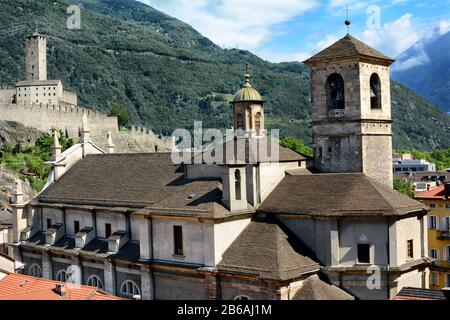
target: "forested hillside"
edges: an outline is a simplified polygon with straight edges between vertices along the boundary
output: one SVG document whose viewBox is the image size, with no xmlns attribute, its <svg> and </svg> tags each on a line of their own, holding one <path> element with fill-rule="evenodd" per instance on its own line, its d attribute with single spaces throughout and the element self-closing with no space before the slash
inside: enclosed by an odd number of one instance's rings
<svg viewBox="0 0 450 320">
<path fill-rule="evenodd" d="M 49 45 L 49 78 L 62 79 L 66 87 L 78 93 L 80 104 L 107 112 L 112 106 L 122 106 L 130 113 L 130 123 L 147 125 L 157 133 L 170 134 L 175 127 L 193 128 L 193 120 L 204 120 L 204 127 L 222 128 L 231 126 L 231 110 L 227 100 L 240 86 L 245 65 L 249 64 L 253 78 L 252 83 L 261 93 L 267 102 L 265 111 L 269 128 L 279 128 L 283 137 L 291 136 L 302 139 L 307 144 L 311 143 L 309 77 L 307 68 L 302 63 L 289 63 L 275 64 L 262 60 L 250 52 L 236 49 L 226 50 L 220 48 L 185 24 L 141 3 L 131 0 L 18 0 L 14 1 L 0 0 L 1 39 L 0 44 L 0 85 L 11 85 L 25 76 L 23 37 L 34 31 L 35 18 L 38 22 L 38 31 L 48 36 Z M 395 83 L 392 87 L 395 124 L 395 147 L 401 148 L 429 150 L 450 147 L 450 117 L 446 115 L 401 85 Z M 66 9 L 71 2 L 82 6 L 81 30 L 69 30 L 66 26 Z"/>
</svg>

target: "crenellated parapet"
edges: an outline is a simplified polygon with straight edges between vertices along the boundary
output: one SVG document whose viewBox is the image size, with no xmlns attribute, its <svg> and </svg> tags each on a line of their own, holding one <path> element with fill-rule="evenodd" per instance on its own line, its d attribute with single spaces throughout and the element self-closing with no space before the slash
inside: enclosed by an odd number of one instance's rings
<svg viewBox="0 0 450 320">
<path fill-rule="evenodd" d="M 61 130 L 68 134 L 69 138 L 78 138 L 82 122 L 83 114 L 86 114 L 91 127 L 92 135 L 97 136 L 106 136 L 108 132 L 114 133 L 119 131 L 118 122 L 117 117 L 110 117 L 105 114 L 98 111 L 89 109 L 75 105 L 63 103 L 57 104 L 29 103 L 15 104 L 11 103 L 3 104 L 0 103 L 0 119 L 2 120 L 19 122 L 26 126 L 35 128 L 47 132 L 53 129 Z"/>
</svg>

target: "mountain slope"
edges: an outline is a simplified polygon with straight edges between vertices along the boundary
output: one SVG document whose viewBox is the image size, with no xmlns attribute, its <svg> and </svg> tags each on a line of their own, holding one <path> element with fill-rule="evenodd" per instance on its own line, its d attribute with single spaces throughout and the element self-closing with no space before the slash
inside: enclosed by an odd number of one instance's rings
<svg viewBox="0 0 450 320">
<path fill-rule="evenodd" d="M 446 112 L 450 113 L 450 32 L 440 36 L 435 36 L 430 39 L 419 42 L 402 54 L 395 65 L 393 77 L 409 87 L 439 107 Z"/>
<path fill-rule="evenodd" d="M 139 2 L 128 0 L 76 0 L 68 2 L 64 0 L 0 0 L 0 21 L 21 24 L 23 20 L 33 26 L 34 17 L 39 17 L 39 31 L 47 35 L 49 39 L 49 77 L 62 79 L 66 87 L 77 92 L 82 105 L 106 111 L 113 105 L 121 105 L 130 112 L 132 123 L 149 125 L 156 133 L 170 134 L 174 128 L 193 128 L 193 120 L 203 120 L 203 127 L 225 128 L 231 126 L 231 109 L 227 102 L 232 94 L 240 87 L 245 63 L 250 65 L 254 85 L 268 102 L 265 109 L 267 117 L 266 122 L 269 127 L 281 129 L 282 136 L 292 136 L 301 138 L 307 143 L 311 143 L 310 92 L 309 75 L 306 67 L 300 63 L 289 63 L 275 64 L 264 61 L 248 51 L 221 49 L 187 25 Z M 395 132 L 394 142 L 396 147 L 426 149 L 450 147 L 450 118 L 400 85 L 393 85 Z M 29 27 L 24 26 L 11 32 L 0 32 L 3 36 L 0 42 L 0 84 L 12 85 L 25 75 L 23 38 L 32 31 Z M 66 10 L 69 3 L 82 5 L 81 30 L 67 30 L 66 25 Z"/>
</svg>

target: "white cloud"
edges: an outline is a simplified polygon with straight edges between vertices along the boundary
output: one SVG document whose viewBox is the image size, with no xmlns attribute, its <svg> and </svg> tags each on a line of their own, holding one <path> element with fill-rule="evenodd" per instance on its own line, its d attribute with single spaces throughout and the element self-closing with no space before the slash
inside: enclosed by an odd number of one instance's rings
<svg viewBox="0 0 450 320">
<path fill-rule="evenodd" d="M 212 1 L 204 0 L 139 0 L 148 4 L 191 25 L 197 30 L 217 44 L 226 47 L 238 47 L 243 49 L 254 50 L 258 48 L 265 42 L 278 34 L 272 30 L 277 25 L 292 19 L 319 5 L 320 0 L 257 0 L 259 1 L 223 0 Z"/>
<path fill-rule="evenodd" d="M 409 0 L 392 0 L 391 6 L 402 5 L 403 5 L 409 2 Z"/>
<path fill-rule="evenodd" d="M 321 51 L 333 44 L 339 40 L 336 36 L 332 35 L 327 35 L 324 40 L 318 42 L 314 47 L 316 53 Z"/>
<path fill-rule="evenodd" d="M 328 3 L 327 7 L 330 11 L 334 11 L 335 15 L 336 14 L 342 15 L 347 7 L 348 7 L 350 15 L 351 15 L 352 11 L 357 11 L 361 9 L 365 9 L 373 3 L 380 1 L 378 0 L 367 0 L 363 1 L 357 0 L 330 0 Z M 335 10 L 337 9 L 341 9 L 341 12 L 336 12 Z"/>
<path fill-rule="evenodd" d="M 419 42 L 414 45 L 412 49 L 413 54 L 409 56 L 405 54 L 405 57 L 399 56 L 397 62 L 393 66 L 393 71 L 402 71 L 418 66 L 428 64 L 430 61 L 429 55 L 425 52 L 423 43 Z"/>
<path fill-rule="evenodd" d="M 269 61 L 277 63 L 280 62 L 294 62 L 292 61 L 302 62 L 309 58 L 312 54 L 309 52 L 295 52 L 291 53 L 285 52 L 277 52 L 263 49 L 258 52 L 258 55 L 262 58 Z"/>
<path fill-rule="evenodd" d="M 290 62 L 295 61 L 302 62 L 331 45 L 337 41 L 339 41 L 337 37 L 333 35 L 327 35 L 324 39 L 318 42 L 308 51 L 305 47 L 305 51 L 288 53 L 284 52 L 276 52 L 269 50 L 259 50 L 258 55 L 267 60 L 274 62 Z"/>
<path fill-rule="evenodd" d="M 449 32 L 450 32 L 450 20 L 444 20 L 439 23 L 439 29 L 440 35 L 443 35 Z"/>
<path fill-rule="evenodd" d="M 423 37 L 423 32 L 419 23 L 414 23 L 412 14 L 408 13 L 396 20 L 385 24 L 380 28 L 373 30 L 368 30 L 364 31 L 361 37 L 362 41 L 374 47 L 388 55 L 395 57 L 412 46 L 414 44 Z"/>
</svg>

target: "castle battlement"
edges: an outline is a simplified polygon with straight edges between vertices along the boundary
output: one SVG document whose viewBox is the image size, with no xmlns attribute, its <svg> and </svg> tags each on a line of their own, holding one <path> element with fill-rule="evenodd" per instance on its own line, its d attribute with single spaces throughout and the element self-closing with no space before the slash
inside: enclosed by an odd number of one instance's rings
<svg viewBox="0 0 450 320">
<path fill-rule="evenodd" d="M 117 117 L 110 117 L 98 111 L 89 109 L 83 107 L 66 104 L 50 105 L 52 104 L 15 104 L 11 103 L 5 104 L 0 104 L 0 116 L 2 120 L 19 122 L 26 126 L 35 128 L 47 132 L 55 128 L 63 131 L 71 138 L 78 138 L 80 129 L 82 126 L 82 120 L 83 114 L 87 115 L 91 132 L 96 135 L 105 135 L 109 132 L 114 133 L 119 131 L 118 122 Z"/>
</svg>

